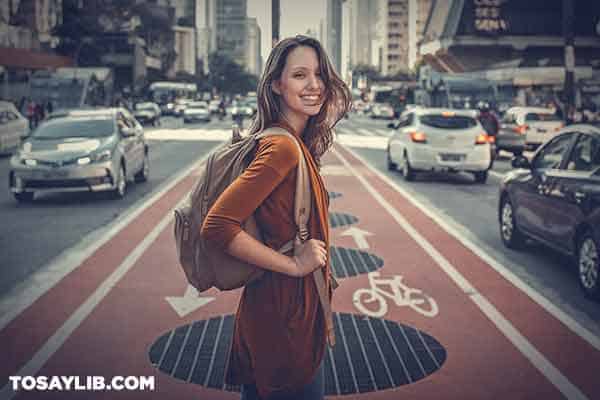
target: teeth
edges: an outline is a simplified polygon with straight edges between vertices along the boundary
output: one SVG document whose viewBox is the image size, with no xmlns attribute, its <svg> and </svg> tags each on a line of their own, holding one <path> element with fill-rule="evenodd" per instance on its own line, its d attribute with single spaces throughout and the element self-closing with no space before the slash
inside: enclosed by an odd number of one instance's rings
<svg viewBox="0 0 600 400">
<path fill-rule="evenodd" d="M 303 98 L 309 100 L 316 101 L 318 100 L 319 96 L 300 96 Z"/>
</svg>

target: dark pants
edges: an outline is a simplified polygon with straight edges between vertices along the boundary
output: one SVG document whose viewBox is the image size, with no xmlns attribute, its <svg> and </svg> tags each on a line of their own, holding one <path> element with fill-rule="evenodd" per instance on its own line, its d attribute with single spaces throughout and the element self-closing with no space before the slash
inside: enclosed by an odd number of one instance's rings
<svg viewBox="0 0 600 400">
<path fill-rule="evenodd" d="M 294 394 L 286 395 L 277 395 L 273 396 L 268 400 L 322 400 L 324 397 L 324 371 L 323 362 L 322 362 L 315 375 L 312 381 L 303 387 L 301 390 Z M 243 384 L 241 387 L 241 400 L 261 400 L 257 391 L 256 385 L 252 384 Z"/>
</svg>

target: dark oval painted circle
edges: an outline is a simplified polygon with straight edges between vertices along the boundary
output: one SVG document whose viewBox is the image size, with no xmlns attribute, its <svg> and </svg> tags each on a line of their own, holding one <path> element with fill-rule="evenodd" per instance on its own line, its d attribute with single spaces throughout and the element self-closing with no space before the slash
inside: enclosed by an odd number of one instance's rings
<svg viewBox="0 0 600 400">
<path fill-rule="evenodd" d="M 342 194 L 338 192 L 330 192 L 332 191 L 328 192 L 329 199 L 331 200 L 342 196 Z"/>
<path fill-rule="evenodd" d="M 433 337 L 412 327 L 388 320 L 347 313 L 333 313 L 336 336 L 336 346 L 327 350 L 324 361 L 326 395 L 340 395 L 378 391 L 392 388 L 416 382 L 436 372 L 444 363 L 447 356 L 445 348 Z M 234 315 L 224 315 L 178 327 L 158 338 L 150 348 L 149 357 L 152 364 L 159 370 L 177 379 L 211 388 L 232 391 L 239 391 L 238 387 L 224 384 L 223 378 L 227 353 L 233 330 Z"/>
<path fill-rule="evenodd" d="M 337 227 L 350 225 L 358 222 L 358 218 L 350 214 L 334 212 L 329 212 L 329 223 L 332 229 Z"/>
<path fill-rule="evenodd" d="M 330 246 L 330 252 L 332 272 L 336 278 L 347 278 L 375 271 L 383 267 L 384 263 L 382 259 L 371 253 L 356 249 L 333 246 Z"/>
</svg>

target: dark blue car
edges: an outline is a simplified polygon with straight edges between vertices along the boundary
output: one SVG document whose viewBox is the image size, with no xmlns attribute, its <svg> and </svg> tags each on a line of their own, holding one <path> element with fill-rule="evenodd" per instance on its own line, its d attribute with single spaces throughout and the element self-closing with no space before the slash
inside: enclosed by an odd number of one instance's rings
<svg viewBox="0 0 600 400">
<path fill-rule="evenodd" d="M 558 135 L 542 145 L 530 160 L 522 156 L 516 156 L 511 163 L 515 169 L 506 175 L 501 185 L 498 211 L 501 239 L 508 248 L 522 248 L 527 238 L 531 238 L 572 257 L 576 262 L 580 284 L 587 296 L 599 300 L 600 294 L 600 129 L 591 125 L 571 125 L 561 130 Z"/>
</svg>

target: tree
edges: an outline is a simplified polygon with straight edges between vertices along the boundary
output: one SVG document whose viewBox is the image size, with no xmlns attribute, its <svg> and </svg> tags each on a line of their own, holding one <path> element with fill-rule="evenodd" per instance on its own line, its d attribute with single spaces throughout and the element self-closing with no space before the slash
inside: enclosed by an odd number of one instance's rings
<svg viewBox="0 0 600 400">
<path fill-rule="evenodd" d="M 362 75 L 367 77 L 368 81 L 376 81 L 381 79 L 381 75 L 377 69 L 374 66 L 365 64 L 358 64 L 352 67 L 352 71 L 353 75 Z"/>
<path fill-rule="evenodd" d="M 229 57 L 221 53 L 212 53 L 209 57 L 209 68 L 210 72 L 209 79 L 212 87 L 214 87 L 220 92 L 230 94 L 234 94 L 243 93 L 256 90 L 258 83 L 258 77 L 245 71 L 242 66 L 238 64 Z"/>
</svg>

